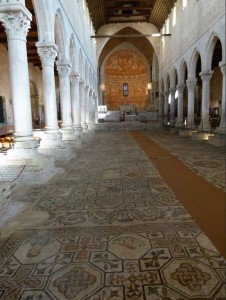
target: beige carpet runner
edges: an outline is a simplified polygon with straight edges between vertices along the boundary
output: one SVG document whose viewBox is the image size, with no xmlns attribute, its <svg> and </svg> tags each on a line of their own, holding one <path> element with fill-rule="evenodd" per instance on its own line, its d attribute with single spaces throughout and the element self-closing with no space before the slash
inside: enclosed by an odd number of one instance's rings
<svg viewBox="0 0 226 300">
<path fill-rule="evenodd" d="M 226 258 L 226 248 L 225 209 L 225 193 L 206 181 L 187 167 L 167 150 L 157 144 L 145 135 L 145 133 L 134 131 L 131 134 L 145 152 L 147 154 L 166 182 L 171 188 L 184 206 L 189 212 L 200 227 L 210 239 L 221 254 Z"/>
</svg>

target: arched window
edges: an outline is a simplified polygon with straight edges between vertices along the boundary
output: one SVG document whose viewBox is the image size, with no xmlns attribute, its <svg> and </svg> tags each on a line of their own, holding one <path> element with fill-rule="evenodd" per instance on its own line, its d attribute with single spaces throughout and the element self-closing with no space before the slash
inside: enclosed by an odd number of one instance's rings
<svg viewBox="0 0 226 300">
<path fill-rule="evenodd" d="M 123 96 L 128 96 L 128 84 L 127 83 L 123 83 Z"/>
</svg>

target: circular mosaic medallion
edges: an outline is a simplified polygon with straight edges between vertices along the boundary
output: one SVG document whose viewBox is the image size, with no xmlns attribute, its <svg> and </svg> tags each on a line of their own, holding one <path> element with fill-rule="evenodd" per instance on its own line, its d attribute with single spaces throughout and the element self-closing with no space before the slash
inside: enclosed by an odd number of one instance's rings
<svg viewBox="0 0 226 300">
<path fill-rule="evenodd" d="M 220 163 L 215 161 L 199 160 L 200 161 L 195 161 L 194 164 L 196 166 L 208 168 L 216 168 L 221 166 L 221 164 Z"/>
<path fill-rule="evenodd" d="M 123 204 L 124 203 L 124 199 L 119 197 L 115 195 L 108 195 L 110 196 L 99 197 L 97 198 L 96 203 L 99 206 L 103 208 L 114 208 L 119 206 Z"/>
</svg>

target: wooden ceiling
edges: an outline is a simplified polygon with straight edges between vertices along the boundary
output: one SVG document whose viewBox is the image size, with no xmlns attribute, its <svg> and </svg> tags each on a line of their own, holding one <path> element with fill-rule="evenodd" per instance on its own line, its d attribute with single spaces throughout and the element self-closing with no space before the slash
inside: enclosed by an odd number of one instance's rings
<svg viewBox="0 0 226 300">
<path fill-rule="evenodd" d="M 177 0 L 86 0 L 88 5 L 95 30 L 97 31 L 102 25 L 111 23 L 136 22 L 143 22 L 141 21 L 152 23 L 160 30 Z M 27 44 L 28 62 L 40 68 L 41 68 L 41 62 L 37 53 L 37 49 L 35 45 L 38 40 L 37 25 L 32 0 L 25 0 L 26 6 L 32 15 L 31 27 L 28 33 L 27 40 Z M 149 62 L 151 58 L 150 56 L 151 50 L 148 46 L 145 38 L 141 38 L 139 44 L 142 49 L 141 49 Z M 213 59 L 213 66 L 217 65 L 214 60 L 218 63 L 222 54 L 221 43 L 217 43 Z M 0 44 L 7 47 L 7 39 L 4 27 L 0 21 Z M 114 40 L 110 39 L 105 48 L 104 51 L 105 52 L 123 41 L 122 39 L 118 39 Z M 122 38 L 125 40 L 133 44 L 138 48 L 138 44 L 135 38 Z M 126 34 L 128 30 L 126 29 L 120 33 Z M 105 53 L 100 58 L 101 62 L 106 54 Z M 144 53 L 144 49 L 149 49 L 146 51 L 150 54 Z"/>
<path fill-rule="evenodd" d="M 106 24 L 112 23 L 135 22 L 146 22 L 154 24 L 159 30 L 161 29 L 170 12 L 174 5 L 177 0 L 86 0 L 88 5 L 92 20 L 93 20 L 95 30 L 97 31 L 102 26 Z"/>
</svg>

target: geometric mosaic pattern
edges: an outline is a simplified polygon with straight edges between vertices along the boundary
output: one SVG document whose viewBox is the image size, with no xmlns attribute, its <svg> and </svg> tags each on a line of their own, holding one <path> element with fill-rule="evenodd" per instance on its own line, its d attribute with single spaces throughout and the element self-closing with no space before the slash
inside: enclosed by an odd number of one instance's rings
<svg viewBox="0 0 226 300">
<path fill-rule="evenodd" d="M 82 145 L 75 159 L 57 163 L 66 170 L 65 174 L 39 186 L 23 187 L 13 195 L 13 201 L 25 204 L 26 208 L 3 229 L 0 241 L 0 299 L 45 300 L 108 300 L 160 299 L 171 300 L 194 299 L 225 299 L 226 263 L 177 198 L 172 190 L 168 187 L 151 162 L 128 132 L 110 132 L 106 133 L 96 133 Z M 201 144 L 196 142 L 192 147 L 192 158 L 197 144 L 197 160 L 192 160 L 197 168 L 207 168 L 203 177 L 207 176 L 208 169 L 221 168 L 219 157 L 212 160 L 213 150 L 210 145 L 210 155 L 200 155 Z M 174 146 L 174 152 L 184 149 L 183 139 L 177 139 Z M 163 136 L 155 134 L 155 139 L 162 141 Z M 174 144 L 166 144 L 170 148 Z M 203 156 L 208 163 L 204 163 Z"/>
</svg>

